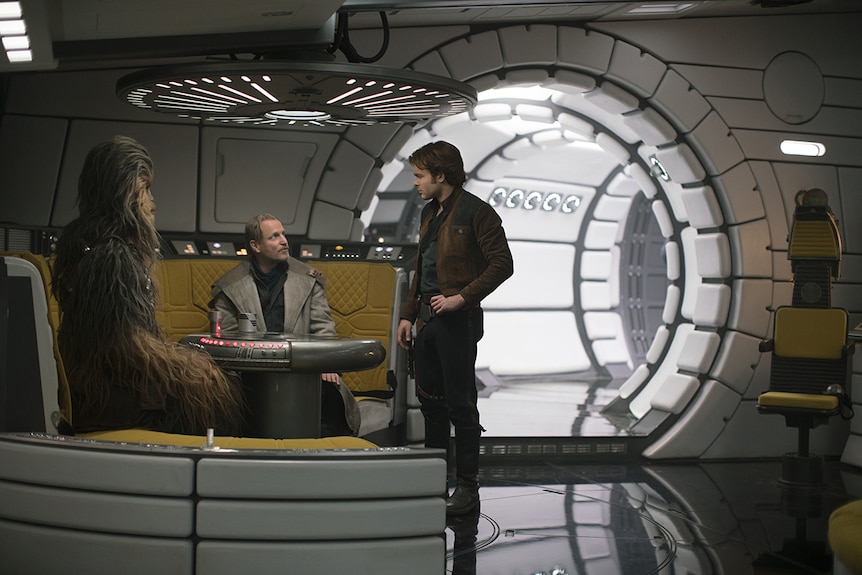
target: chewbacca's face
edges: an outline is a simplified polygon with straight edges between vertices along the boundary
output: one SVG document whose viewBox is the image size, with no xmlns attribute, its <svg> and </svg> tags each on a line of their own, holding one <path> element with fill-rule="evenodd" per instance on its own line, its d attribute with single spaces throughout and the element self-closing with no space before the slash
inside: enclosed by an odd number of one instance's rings
<svg viewBox="0 0 862 575">
<path fill-rule="evenodd" d="M 155 219 L 156 205 L 151 190 L 151 181 L 147 178 L 139 178 L 138 183 L 138 191 L 137 204 L 138 212 L 143 220 L 151 227 L 155 228 Z"/>
</svg>

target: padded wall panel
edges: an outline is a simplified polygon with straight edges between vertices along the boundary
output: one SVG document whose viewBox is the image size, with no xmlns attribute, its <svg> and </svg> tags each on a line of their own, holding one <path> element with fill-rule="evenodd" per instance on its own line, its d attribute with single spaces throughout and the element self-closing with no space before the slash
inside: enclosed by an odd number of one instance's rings
<svg viewBox="0 0 862 575">
<path fill-rule="evenodd" d="M 330 239 L 337 240 L 342 239 L 346 230 L 350 231 L 353 224 L 353 211 L 320 201 L 315 201 L 311 211 L 310 221 L 309 219 L 307 237 L 310 239 Z"/>
<path fill-rule="evenodd" d="M 711 186 L 697 186 L 699 187 L 684 188 L 681 193 L 681 198 L 684 204 L 690 225 L 696 228 L 708 228 L 717 227 L 723 224 L 724 220 L 718 199 Z"/>
<path fill-rule="evenodd" d="M 686 335 L 695 328 L 689 324 L 683 324 L 677 327 L 675 336 L 670 342 L 663 359 L 647 383 L 639 391 L 630 404 L 630 412 L 638 419 L 642 419 L 651 411 L 653 398 L 660 393 L 668 378 L 677 373 L 676 363 L 683 349 Z"/>
<path fill-rule="evenodd" d="M 614 48 L 608 72 L 605 76 L 630 89 L 642 97 L 648 97 L 654 93 L 662 78 L 667 68 L 665 63 L 634 45 L 622 42 L 616 42 Z"/>
<path fill-rule="evenodd" d="M 336 452 L 341 457 L 276 459 L 226 459 L 210 458 L 198 462 L 197 491 L 200 496 L 211 498 L 254 499 L 339 500 L 343 499 L 436 496 L 445 491 L 445 459 L 429 457 L 427 453 L 411 455 L 405 452 L 404 457 L 383 458 Z M 397 485 L 390 481 L 391 477 L 400 477 Z"/>
<path fill-rule="evenodd" d="M 382 124 L 350 127 L 343 133 L 343 139 L 360 149 L 371 158 L 381 158 L 384 162 L 392 159 L 396 150 L 389 155 L 385 152 L 392 149 L 393 141 L 399 146 L 407 140 L 403 135 L 406 124 L 392 123 L 390 124 Z"/>
<path fill-rule="evenodd" d="M 728 331 L 721 340 L 721 347 L 716 358 L 709 375 L 719 380 L 740 395 L 744 395 L 748 390 L 754 375 L 754 368 L 761 360 L 763 355 L 758 348 L 762 338 L 753 336 L 735 331 Z"/>
<path fill-rule="evenodd" d="M 192 541 L 157 537 L 149 538 L 99 534 L 85 531 L 60 529 L 28 525 L 0 520 L 0 564 L 8 575 L 43 575 L 51 573 L 98 575 L 151 575 L 156 574 L 193 575 L 194 550 Z"/>
<path fill-rule="evenodd" d="M 107 533 L 164 537 L 187 537 L 191 535 L 194 521 L 194 508 L 191 500 L 183 498 L 148 497 L 120 494 L 110 494 L 58 487 L 44 487 L 0 481 L 0 516 L 8 520 L 40 525 Z"/>
<path fill-rule="evenodd" d="M 657 150 L 655 155 L 665 169 L 672 180 L 680 184 L 689 184 L 699 182 L 705 178 L 706 174 L 697 155 L 691 149 L 687 144 L 678 144 Z"/>
<path fill-rule="evenodd" d="M 738 143 L 730 133 L 729 129 L 720 116 L 713 111 L 686 137 L 691 146 L 699 151 L 699 156 L 709 174 L 716 175 L 724 172 L 743 161 L 745 157 Z"/>
<path fill-rule="evenodd" d="M 557 59 L 557 27 L 550 25 L 531 25 L 502 28 L 498 31 L 504 62 L 511 67 L 522 64 L 542 64 L 549 65 L 554 63 Z"/>
<path fill-rule="evenodd" d="M 118 134 L 133 137 L 148 149 L 155 167 L 155 172 L 152 190 L 157 206 L 157 223 L 159 231 L 195 231 L 197 210 L 198 170 L 198 130 L 197 126 L 146 123 L 73 120 L 70 125 L 65 145 L 56 198 L 53 208 L 51 226 L 64 226 L 77 216 L 77 182 L 86 156 L 92 147 L 100 142 L 109 140 Z"/>
<path fill-rule="evenodd" d="M 756 279 L 736 279 L 732 285 L 732 297 L 731 308 L 728 319 L 728 328 L 759 338 L 767 338 L 769 331 L 769 325 L 771 318 L 771 311 L 773 304 L 772 281 L 767 279 L 760 280 Z"/>
<path fill-rule="evenodd" d="M 289 564 L 291 573 L 364 573 L 378 575 L 439 575 L 445 571 L 445 539 L 439 536 L 369 541 L 333 541 L 265 543 L 226 541 L 203 541 L 197 547 L 195 564 L 198 575 L 234 575 L 247 572 L 250 565 L 254 565 L 254 575 L 282 575 L 286 573 L 285 566 Z"/>
<path fill-rule="evenodd" d="M 771 223 L 764 220 L 759 220 L 729 227 L 728 231 L 733 255 L 733 272 L 734 276 L 767 278 L 773 276 L 772 255 L 769 249 L 771 240 L 769 230 Z"/>
<path fill-rule="evenodd" d="M 623 116 L 623 120 L 629 127 L 633 131 L 639 135 L 644 143 L 651 146 L 658 146 L 672 141 L 676 138 L 677 133 L 673 126 L 660 114 L 653 108 L 648 108 L 644 110 L 639 110 L 628 113 Z"/>
<path fill-rule="evenodd" d="M 732 417 L 740 402 L 740 396 L 716 381 L 710 380 L 704 383 L 703 388 L 694 402 L 670 430 L 644 450 L 643 455 L 648 458 L 653 459 L 691 457 L 700 457 L 725 428 L 725 422 Z"/>
<path fill-rule="evenodd" d="M 717 333 L 713 332 L 707 332 L 695 330 L 689 333 L 686 339 L 685 344 L 681 352 L 677 361 L 677 366 L 682 370 L 697 373 L 706 373 L 709 368 L 712 364 L 720 345 L 721 339 Z"/>
<path fill-rule="evenodd" d="M 31 226 L 50 226 L 51 210 L 59 176 L 65 138 L 68 123 L 65 119 L 17 116 L 12 114 L 4 114 L 0 126 L 0 187 L 3 191 L 3 222 Z M 36 165 L 40 169 L 31 169 Z"/>
<path fill-rule="evenodd" d="M 639 105 L 637 97 L 621 87 L 610 81 L 605 81 L 594 89 L 583 94 L 583 98 L 609 114 L 622 114 L 626 112 L 630 112 L 637 109 Z"/>
<path fill-rule="evenodd" d="M 193 461 L 183 457 L 160 456 L 126 452 L 122 453 L 98 448 L 98 443 L 94 443 L 94 448 L 65 447 L 61 445 L 41 445 L 36 442 L 23 442 L 0 439 L 0 478 L 30 484 L 86 489 L 92 491 L 117 492 L 132 494 L 170 496 L 187 496 L 193 492 Z M 50 466 L 45 465 L 45 461 L 52 461 Z"/>
<path fill-rule="evenodd" d="M 604 73 L 608 68 L 614 46 L 613 38 L 605 34 L 574 27 L 558 27 L 558 52 L 560 64 L 566 64 L 598 74 Z"/>
<path fill-rule="evenodd" d="M 315 202 L 321 201 L 350 210 L 357 208 L 359 195 L 375 163 L 374 158 L 353 144 L 345 140 L 341 140 L 335 148 L 327 163 L 327 168 L 323 173 L 317 187 Z"/>
<path fill-rule="evenodd" d="M 248 501 L 204 499 L 197 504 L 197 536 L 207 539 L 263 541 L 272 540 L 306 541 L 325 540 L 375 540 L 440 534 L 445 525 L 445 502 L 441 489 L 434 497 L 320 501 Z M 354 481 L 352 474 L 338 476 L 342 485 Z M 399 481 L 407 480 L 398 474 L 388 478 L 397 477 Z M 446 472 L 441 470 L 438 475 L 442 477 Z M 387 477 L 382 482 L 387 483 Z"/>
<path fill-rule="evenodd" d="M 631 376 L 622 384 L 619 390 L 619 397 L 622 399 L 626 399 L 636 392 L 649 377 L 649 370 L 647 366 L 641 365 L 635 369 Z"/>
<path fill-rule="evenodd" d="M 726 285 L 708 284 L 702 284 L 697 291 L 697 301 L 693 318 L 694 323 L 701 326 L 710 327 L 720 327 L 724 325 L 727 319 L 729 309 L 731 293 L 730 287 Z"/>
<path fill-rule="evenodd" d="M 680 64 L 676 64 L 672 67 L 697 87 L 697 91 L 705 96 L 727 96 L 736 98 L 763 99 L 763 74 L 762 70 L 735 68 L 726 68 L 710 66 L 703 66 Z"/>
<path fill-rule="evenodd" d="M 661 111 L 664 116 L 673 120 L 686 132 L 695 128 L 705 116 L 710 112 L 711 106 L 697 90 L 693 89 L 689 81 L 674 69 L 670 69 L 665 74 L 654 95 L 650 100 L 651 104 Z"/>
<path fill-rule="evenodd" d="M 255 214 L 267 212 L 276 215 L 283 224 L 288 235 L 299 236 L 307 234 L 309 218 L 316 189 L 333 149 L 340 140 L 337 134 L 308 131 L 299 132 L 237 128 L 205 127 L 200 130 L 200 156 L 199 229 L 203 232 L 222 232 L 242 234 L 245 222 Z M 350 220 L 340 222 L 342 231 L 349 230 Z"/>
<path fill-rule="evenodd" d="M 449 77 L 450 73 L 442 56 L 439 52 L 432 51 L 417 59 L 411 63 L 410 68 L 417 71 L 444 77 Z M 496 82 L 496 77 L 493 78 Z"/>
<path fill-rule="evenodd" d="M 694 238 L 694 245 L 696 253 L 697 272 L 701 277 L 717 279 L 724 278 L 730 274 L 731 264 L 730 244 L 726 235 L 722 233 L 714 233 L 710 234 L 700 234 Z"/>
<path fill-rule="evenodd" d="M 596 82 L 594 77 L 564 69 L 559 69 L 554 72 L 553 81 L 549 81 L 546 85 L 547 88 L 559 90 L 563 92 L 573 94 L 585 92 L 591 90 L 595 87 Z"/>
<path fill-rule="evenodd" d="M 697 378 L 692 376 L 676 373 L 667 376 L 651 399 L 650 406 L 652 408 L 677 414 L 681 413 L 691 399 L 697 392 L 700 384 Z"/>
<path fill-rule="evenodd" d="M 474 77 L 500 69 L 504 64 L 503 56 L 500 45 L 499 38 L 496 31 L 492 31 L 472 35 L 467 39 L 453 42 L 442 47 L 439 52 L 452 78 L 461 80 Z"/>
</svg>

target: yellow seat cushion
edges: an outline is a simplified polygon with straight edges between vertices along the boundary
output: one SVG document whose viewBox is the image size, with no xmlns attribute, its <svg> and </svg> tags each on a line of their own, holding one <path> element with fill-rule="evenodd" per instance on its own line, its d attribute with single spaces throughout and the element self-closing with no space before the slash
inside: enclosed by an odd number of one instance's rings
<svg viewBox="0 0 862 575">
<path fill-rule="evenodd" d="M 775 313 L 775 346 L 774 353 L 783 357 L 798 357 L 816 359 L 841 359 L 847 336 L 847 312 L 840 308 L 811 308 L 781 307 Z"/>
<path fill-rule="evenodd" d="M 838 398 L 834 395 L 818 394 L 811 394 L 780 392 L 768 392 L 761 394 L 758 398 L 758 405 L 765 407 L 790 408 L 821 410 L 827 411 L 837 409 L 839 404 Z"/>
<path fill-rule="evenodd" d="M 222 436 L 216 436 L 212 446 L 227 449 L 280 449 L 289 450 L 312 449 L 318 450 L 333 449 L 357 449 L 378 448 L 376 444 L 361 438 L 348 436 L 338 436 L 318 438 L 276 439 Z M 206 445 L 206 437 L 202 436 L 175 434 L 138 429 L 125 429 L 79 434 L 78 437 L 96 440 L 126 443 L 194 447 L 198 448 Z"/>
<path fill-rule="evenodd" d="M 862 499 L 844 505 L 833 511 L 829 518 L 828 535 L 828 542 L 833 552 L 840 562 L 854 573 L 862 573 L 862 528 Z"/>
</svg>

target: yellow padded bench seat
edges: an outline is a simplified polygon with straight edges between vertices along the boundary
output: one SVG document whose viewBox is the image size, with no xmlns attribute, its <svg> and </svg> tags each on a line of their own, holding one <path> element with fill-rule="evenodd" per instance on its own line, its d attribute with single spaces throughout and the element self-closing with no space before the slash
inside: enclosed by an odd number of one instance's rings
<svg viewBox="0 0 862 575">
<path fill-rule="evenodd" d="M 215 436 L 212 446 L 225 449 L 267 449 L 290 450 L 364 449 L 377 448 L 376 444 L 358 437 L 340 436 L 317 438 L 283 439 L 272 439 L 247 437 Z M 189 447 L 203 447 L 208 439 L 204 436 L 174 434 L 138 429 L 127 429 L 79 434 L 76 437 L 101 441 L 108 441 L 131 444 L 163 445 Z"/>
</svg>

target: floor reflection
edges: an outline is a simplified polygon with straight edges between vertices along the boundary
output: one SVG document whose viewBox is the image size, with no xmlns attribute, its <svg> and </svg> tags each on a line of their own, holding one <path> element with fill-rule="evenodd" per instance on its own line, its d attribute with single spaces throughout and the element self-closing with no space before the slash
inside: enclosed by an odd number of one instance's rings
<svg viewBox="0 0 862 575">
<path fill-rule="evenodd" d="M 759 461 L 688 464 L 610 465 L 540 465 L 483 469 L 481 480 L 481 512 L 450 520 L 447 529 L 447 573 L 462 575 L 539 575 L 688 573 L 692 574 L 831 573 L 832 558 L 826 542 L 828 517 L 832 510 L 849 501 L 862 497 L 862 470 L 827 460 L 824 485 L 814 489 L 789 488 L 779 483 L 781 461 Z"/>
</svg>

